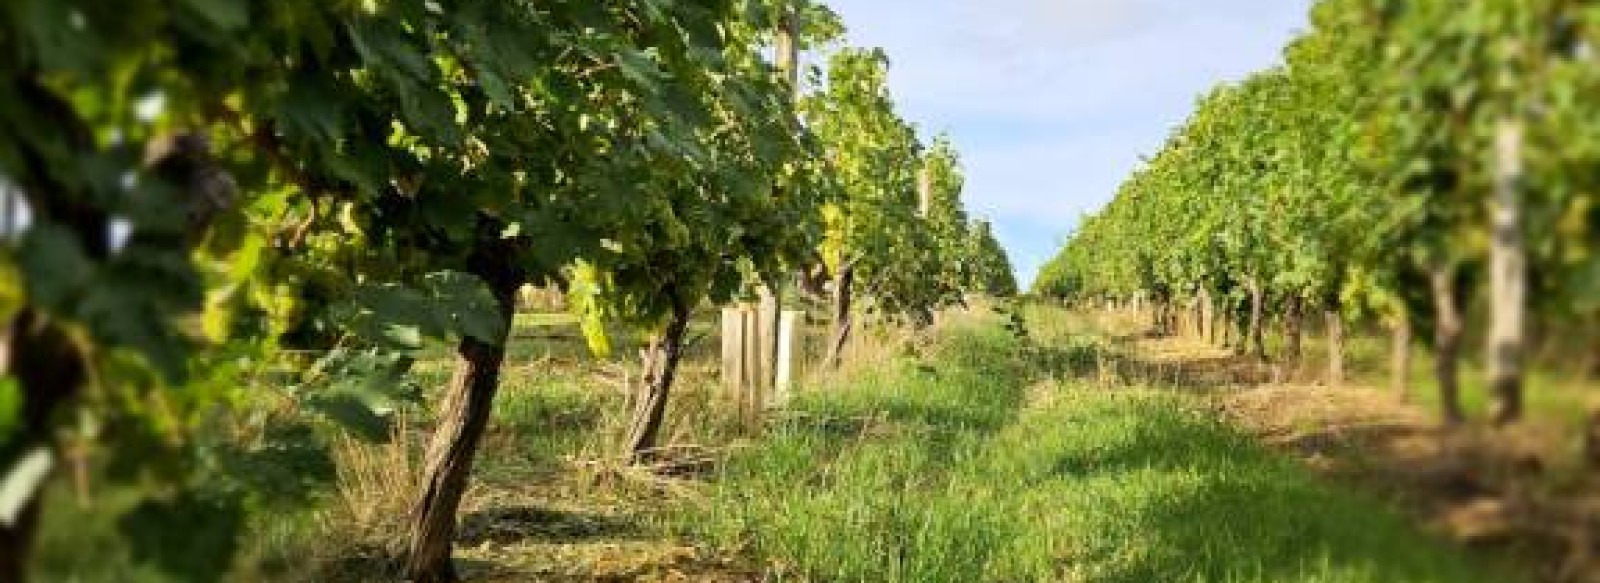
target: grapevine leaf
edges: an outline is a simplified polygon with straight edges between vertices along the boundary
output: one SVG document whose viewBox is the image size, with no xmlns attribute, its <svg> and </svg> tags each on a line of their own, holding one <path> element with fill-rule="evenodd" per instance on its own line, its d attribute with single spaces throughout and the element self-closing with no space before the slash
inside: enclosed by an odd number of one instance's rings
<svg viewBox="0 0 1600 583">
<path fill-rule="evenodd" d="M 224 580 L 237 547 L 245 516 L 238 496 L 187 489 L 172 498 L 147 500 L 119 519 L 118 528 L 136 559 L 153 565 L 179 581 L 198 583 Z"/>
<path fill-rule="evenodd" d="M 31 301 L 54 311 L 64 311 L 80 293 L 93 276 L 94 266 L 77 239 L 70 231 L 50 223 L 36 224 L 24 234 L 17 256 L 17 263 Z"/>
<path fill-rule="evenodd" d="M 20 427 L 24 396 L 19 385 L 15 379 L 7 376 L 0 376 L 0 447 L 9 444 L 12 436 Z"/>
<path fill-rule="evenodd" d="M 249 21 L 249 5 L 239 0 L 186 0 L 186 4 L 197 13 L 203 16 L 219 27 L 226 29 L 236 29 L 247 25 Z"/>
</svg>

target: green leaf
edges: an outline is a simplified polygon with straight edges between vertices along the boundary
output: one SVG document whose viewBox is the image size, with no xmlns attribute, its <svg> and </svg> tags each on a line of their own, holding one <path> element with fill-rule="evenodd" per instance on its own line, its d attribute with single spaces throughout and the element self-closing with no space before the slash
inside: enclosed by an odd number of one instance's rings
<svg viewBox="0 0 1600 583">
<path fill-rule="evenodd" d="M 281 121 L 281 130 L 292 139 L 311 139 L 327 142 L 332 142 L 342 136 L 345 119 L 340 93 L 330 82 L 313 75 L 304 75 L 291 82 L 278 101 L 276 114 Z M 330 158 L 329 163 L 339 162 L 339 158 Z"/>
<path fill-rule="evenodd" d="M 373 442 L 384 442 L 390 437 L 391 419 L 377 411 L 363 395 L 354 392 L 342 391 L 331 391 L 322 393 L 306 401 L 306 407 L 321 414 L 365 440 Z"/>
<path fill-rule="evenodd" d="M 437 143 L 451 145 L 461 143 L 462 135 L 455 121 L 456 111 L 450 97 L 446 92 L 430 87 L 407 83 L 396 86 L 401 105 L 402 117 L 409 128 Z"/>
<path fill-rule="evenodd" d="M 201 583 L 224 580 L 237 548 L 245 517 L 240 500 L 235 496 L 209 492 L 203 493 L 187 489 L 169 499 L 147 500 L 119 519 L 117 527 L 136 560 L 153 565 L 176 580 L 192 583 Z"/>
<path fill-rule="evenodd" d="M 26 300 L 23 276 L 8 250 L 0 248 L 0 322 L 9 322 L 23 306 Z"/>
<path fill-rule="evenodd" d="M 406 353 L 377 349 L 360 350 L 336 349 L 325 356 L 310 370 L 311 380 L 295 389 L 308 409 L 315 411 L 362 438 L 373 441 L 384 441 L 390 437 L 390 423 L 402 403 L 420 401 L 421 390 L 408 375 L 413 360 Z"/>
<path fill-rule="evenodd" d="M 249 4 L 240 0 L 184 0 L 190 9 L 206 18 L 221 28 L 230 29 L 237 29 L 246 26 L 249 22 Z"/>
<path fill-rule="evenodd" d="M 508 333 L 506 321 L 498 302 L 487 286 L 476 276 L 454 271 L 431 273 L 426 278 L 433 308 L 451 332 L 494 345 L 503 343 Z"/>
<path fill-rule="evenodd" d="M 341 327 L 365 341 L 397 349 L 413 350 L 421 348 L 423 337 L 442 337 L 446 331 L 440 324 L 429 298 L 421 291 L 397 284 L 362 285 L 352 293 L 349 301 L 333 308 L 334 319 Z"/>
<path fill-rule="evenodd" d="M 76 317 L 86 324 L 96 339 L 110 346 L 130 349 L 140 354 L 171 383 L 181 383 L 187 374 L 187 357 L 192 344 L 176 331 L 172 318 L 201 309 L 203 303 L 196 275 L 183 252 L 159 250 L 131 245 L 99 271 L 76 307 Z"/>
<path fill-rule="evenodd" d="M 83 249 L 78 239 L 71 231 L 50 223 L 34 224 L 24 235 L 17 256 L 17 263 L 30 301 L 57 313 L 65 312 L 73 304 L 93 275 L 94 265 Z"/>
<path fill-rule="evenodd" d="M 23 402 L 24 397 L 20 386 L 16 380 L 8 376 L 0 376 L 0 448 L 8 445 L 14 432 L 20 427 Z"/>
<path fill-rule="evenodd" d="M 336 479 L 336 466 L 327 445 L 307 423 L 273 422 L 259 442 L 248 447 L 228 442 L 219 455 L 223 472 L 243 485 L 245 490 L 270 507 L 288 509 L 304 506 L 323 488 Z"/>
<path fill-rule="evenodd" d="M 503 341 L 506 331 L 500 308 L 492 293 L 477 277 L 459 272 L 443 271 L 426 275 L 418 288 L 397 284 L 371 284 L 359 286 L 348 301 L 334 308 L 335 318 L 343 328 L 354 333 L 361 339 L 397 349 L 413 350 L 421 347 L 424 338 L 442 338 L 448 335 L 471 337 L 487 343 L 498 344 Z"/>
<path fill-rule="evenodd" d="M 38 60 L 46 69 L 92 70 L 100 66 L 106 54 L 104 43 L 80 7 L 76 3 L 63 0 L 22 0 L 17 8 L 21 16 L 22 26 L 18 27 L 25 35 L 32 53 L 27 56 Z"/>
</svg>

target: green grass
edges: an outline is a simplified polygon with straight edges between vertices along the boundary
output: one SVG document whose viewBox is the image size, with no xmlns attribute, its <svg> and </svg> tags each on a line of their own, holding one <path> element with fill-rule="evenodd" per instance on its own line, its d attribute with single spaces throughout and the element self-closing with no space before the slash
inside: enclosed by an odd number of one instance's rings
<svg viewBox="0 0 1600 583">
<path fill-rule="evenodd" d="M 1032 307 L 1025 313 L 1035 345 L 1024 346 L 990 319 L 943 334 L 934 351 L 920 359 L 909 356 L 809 390 L 787 412 L 775 413 L 764 437 L 741 447 L 706 485 L 708 498 L 691 502 L 651 495 L 669 531 L 761 561 L 781 581 L 955 581 L 1482 582 L 1510 580 L 1417 532 L 1374 498 L 1335 488 L 1198 410 L 1190 397 L 1146 391 L 1097 392 L 1062 380 L 1090 372 L 1107 335 L 1094 321 L 1056 309 Z M 561 459 L 611 454 L 626 400 L 611 384 L 624 351 L 607 361 L 587 355 L 577 338 L 551 338 L 543 328 L 568 325 L 531 319 L 515 342 L 475 479 L 486 488 L 520 487 L 571 470 Z M 37 561 L 46 581 L 167 581 L 151 569 L 134 569 L 124 542 L 115 536 L 115 511 L 131 504 L 111 492 L 83 510 L 58 483 Z M 732 437 L 713 374 L 714 337 L 698 346 L 669 412 L 669 426 L 693 443 L 724 444 Z M 255 518 L 233 575 L 243 581 L 304 567 L 304 547 L 326 536 L 308 514 Z M 582 479 L 539 483 L 554 499 L 612 500 Z M 432 386 L 444 383 L 451 360 L 443 348 L 418 374 Z M 1356 351 L 1362 364 L 1382 356 L 1377 342 Z M 695 334 L 711 330 L 714 320 L 703 318 Z"/>
<path fill-rule="evenodd" d="M 1596 382 L 1564 368 L 1569 364 L 1545 355 L 1529 362 L 1525 378 L 1525 406 L 1529 420 L 1537 424 L 1552 424 L 1569 433 L 1580 432 L 1591 409 Z M 1347 376 L 1354 382 L 1387 389 L 1391 381 L 1391 340 L 1385 332 L 1352 327 L 1348 332 L 1345 349 L 1345 365 Z M 1492 405 L 1485 367 L 1482 362 L 1481 339 L 1469 338 L 1464 342 L 1459 371 L 1461 407 L 1469 419 L 1486 420 Z M 1434 354 L 1418 339 L 1411 351 L 1412 361 L 1408 376 L 1408 398 L 1436 417 L 1441 416 L 1440 398 L 1433 370 Z M 1327 343 L 1319 328 L 1312 323 L 1303 339 L 1304 369 L 1314 378 L 1320 378 L 1327 362 Z M 1268 354 L 1281 354 L 1285 349 L 1285 341 L 1275 328 L 1267 337 Z"/>
<path fill-rule="evenodd" d="M 1545 370 L 1529 370 L 1525 378 L 1525 406 L 1529 419 L 1535 423 L 1551 423 L 1574 435 L 1579 435 L 1591 409 L 1589 397 L 1595 389 L 1595 381 L 1574 378 L 1569 374 L 1560 374 Z M 1488 418 L 1492 405 L 1487 373 L 1481 365 L 1474 361 L 1463 362 L 1460 372 L 1462 410 L 1469 418 L 1482 420 Z M 1418 356 L 1419 362 L 1414 365 L 1409 376 L 1409 397 L 1431 413 L 1438 414 L 1441 410 L 1438 386 L 1433 375 L 1433 360 L 1431 354 L 1423 353 Z"/>
<path fill-rule="evenodd" d="M 520 312 L 514 316 L 514 328 L 519 330 L 531 328 L 577 326 L 577 317 L 569 313 L 554 313 Z"/>
<path fill-rule="evenodd" d="M 497 396 L 490 427 L 516 435 L 516 456 L 552 460 L 581 449 L 585 443 L 595 438 L 594 434 L 607 414 L 607 408 L 620 409 L 623 405 L 620 398 L 593 390 L 569 381 L 508 387 Z"/>
<path fill-rule="evenodd" d="M 1266 451 L 1242 434 L 1193 409 L 1186 397 L 1138 391 L 1098 392 L 1065 388 L 1030 406 L 1026 388 L 1033 376 L 1015 341 L 990 326 L 958 330 L 927 363 L 906 360 L 838 387 L 824 387 L 798 402 L 795 414 L 721 470 L 708 501 L 675 517 L 681 531 L 767 561 L 784 581 L 988 581 L 1451 582 L 1505 581 L 1459 552 L 1422 535 L 1374 499 L 1324 485 L 1292 462 Z"/>
</svg>

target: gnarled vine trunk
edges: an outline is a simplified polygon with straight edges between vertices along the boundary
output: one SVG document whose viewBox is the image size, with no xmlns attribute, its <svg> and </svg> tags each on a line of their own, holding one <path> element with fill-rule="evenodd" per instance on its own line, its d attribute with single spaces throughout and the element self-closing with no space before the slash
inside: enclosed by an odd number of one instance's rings
<svg viewBox="0 0 1600 583">
<path fill-rule="evenodd" d="M 651 359 L 656 368 L 649 377 L 647 392 L 638 399 L 628 434 L 627 445 L 631 462 L 637 464 L 648 462 L 658 446 L 659 435 L 665 416 L 666 407 L 677 368 L 682 356 L 684 338 L 691 315 L 689 305 L 671 292 L 673 304 L 671 319 L 658 344 L 660 352 Z"/>
<path fill-rule="evenodd" d="M 1497 424 L 1513 423 L 1521 418 L 1523 409 L 1523 362 L 1527 282 L 1526 251 L 1523 234 L 1521 200 L 1523 128 L 1518 121 L 1504 120 L 1498 125 L 1496 139 L 1495 191 L 1491 206 L 1492 232 L 1490 266 L 1491 301 L 1487 356 L 1491 388 L 1495 398 L 1493 421 Z"/>
<path fill-rule="evenodd" d="M 837 369 L 842 363 L 843 353 L 851 335 L 853 326 L 852 311 L 852 291 L 854 279 L 854 265 L 847 264 L 842 266 L 835 278 L 834 290 L 833 325 L 829 354 L 827 360 L 831 368 Z"/>
<path fill-rule="evenodd" d="M 1284 318 L 1285 338 L 1286 342 L 1284 359 L 1291 364 L 1297 364 L 1303 359 L 1304 312 L 1303 301 L 1298 297 L 1291 297 L 1287 303 L 1286 313 Z"/>
<path fill-rule="evenodd" d="M 1242 354 L 1242 350 L 1239 347 L 1236 336 L 1237 318 L 1228 305 L 1224 305 L 1219 312 L 1222 319 L 1220 327 L 1221 329 L 1221 346 L 1232 351 L 1235 354 Z"/>
<path fill-rule="evenodd" d="M 504 264 L 508 257 L 480 258 L 490 264 L 474 272 L 492 288 L 500 311 L 501 337 L 492 342 L 470 337 L 463 338 L 458 345 L 456 369 L 443 397 L 438 424 L 430 440 L 424 459 L 424 482 L 410 513 L 409 548 L 405 566 L 407 580 L 416 583 L 453 583 L 458 580 L 451 558 L 458 508 L 469 481 L 474 457 L 489 420 L 505 354 L 505 345 L 515 312 L 515 294 L 522 282 L 511 266 Z"/>
<path fill-rule="evenodd" d="M 1454 266 L 1439 265 L 1429 268 L 1430 288 L 1435 311 L 1434 336 L 1436 357 L 1434 374 L 1438 385 L 1443 419 L 1450 424 L 1456 424 L 1463 420 L 1459 396 L 1459 385 L 1458 372 L 1462 322 L 1456 298 L 1456 275 Z"/>
<path fill-rule="evenodd" d="M 1226 310 L 1221 306 L 1214 302 L 1210 310 L 1210 328 L 1209 333 L 1211 342 L 1225 347 L 1227 344 L 1226 330 L 1229 320 Z"/>
</svg>

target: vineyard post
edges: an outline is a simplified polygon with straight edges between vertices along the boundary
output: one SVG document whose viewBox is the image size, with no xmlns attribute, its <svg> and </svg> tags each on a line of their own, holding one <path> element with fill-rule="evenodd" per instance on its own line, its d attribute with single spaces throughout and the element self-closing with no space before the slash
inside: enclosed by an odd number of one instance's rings
<svg viewBox="0 0 1600 583">
<path fill-rule="evenodd" d="M 1391 385 L 1392 392 L 1399 398 L 1408 401 L 1409 395 L 1410 354 L 1412 339 L 1412 330 L 1409 315 L 1402 309 L 1392 322 Z"/>
<path fill-rule="evenodd" d="M 1522 414 L 1522 366 L 1526 308 L 1527 262 L 1522 222 L 1521 194 L 1523 175 L 1522 148 L 1524 130 L 1520 121 L 1502 120 L 1497 124 L 1495 140 L 1495 175 L 1493 197 L 1490 203 L 1492 227 L 1490 268 L 1491 290 L 1491 319 L 1488 340 L 1488 357 L 1490 381 L 1495 399 L 1493 419 L 1497 425 L 1518 421 Z"/>
<path fill-rule="evenodd" d="M 762 373 L 755 389 L 770 392 L 775 391 L 778 382 L 776 378 L 780 356 L 780 342 L 778 336 L 782 323 L 783 309 L 780 283 L 782 278 L 776 278 L 772 281 L 764 282 L 760 289 L 760 312 L 761 324 L 754 340 L 760 355 Z M 785 4 L 776 36 L 776 66 L 787 84 L 789 101 L 797 102 L 799 92 L 799 48 L 800 18 L 793 4 Z M 765 408 L 763 403 L 758 409 Z"/>
<path fill-rule="evenodd" d="M 924 163 L 920 169 L 918 175 L 918 217 L 925 221 L 930 218 L 933 195 L 933 176 L 930 164 Z"/>
<path fill-rule="evenodd" d="M 754 427 L 764 406 L 762 387 L 765 376 L 764 358 L 760 348 L 761 321 L 759 305 L 746 302 L 740 305 L 742 336 L 744 340 L 742 348 L 743 374 L 741 379 L 743 412 L 744 421 L 747 427 Z"/>
<path fill-rule="evenodd" d="M 785 310 L 782 314 L 778 336 L 778 359 L 776 365 L 775 384 L 773 394 L 773 404 L 777 406 L 785 406 L 792 396 L 794 380 L 798 376 L 800 364 L 800 356 L 803 352 L 800 345 L 801 329 L 804 320 L 805 312 L 798 310 Z"/>
<path fill-rule="evenodd" d="M 1247 336 L 1244 340 L 1248 346 L 1247 350 L 1252 358 L 1259 361 L 1266 361 L 1266 355 L 1263 335 L 1264 319 L 1264 290 L 1258 278 L 1253 276 L 1248 280 L 1247 284 L 1250 296 L 1250 309 Z"/>
<path fill-rule="evenodd" d="M 1294 295 L 1288 298 L 1284 323 L 1286 342 L 1284 359 L 1289 363 L 1297 368 L 1303 356 L 1304 314 L 1304 300 L 1298 295 Z"/>
<path fill-rule="evenodd" d="M 727 306 L 721 309 L 721 377 L 726 393 L 742 411 L 744 396 L 744 346 L 745 342 L 743 313 L 738 306 Z"/>
<path fill-rule="evenodd" d="M 1327 383 L 1329 387 L 1338 387 L 1344 384 L 1344 329 L 1343 320 L 1338 306 L 1336 304 L 1327 308 L 1324 313 L 1328 350 L 1328 372 Z"/>
<path fill-rule="evenodd" d="M 1192 297 L 1190 302 L 1191 308 L 1191 326 L 1196 338 L 1204 339 L 1205 331 L 1205 316 L 1204 312 L 1206 303 L 1202 292 Z"/>
<path fill-rule="evenodd" d="M 778 358 L 778 332 L 781 326 L 780 320 L 782 315 L 781 296 L 777 286 L 769 283 L 761 287 L 760 299 L 755 308 L 754 334 L 750 339 L 759 362 L 758 369 L 760 373 L 754 380 L 754 390 L 765 395 L 771 395 L 776 383 L 775 377 Z M 764 409 L 768 403 L 762 402 L 760 409 Z"/>
</svg>

